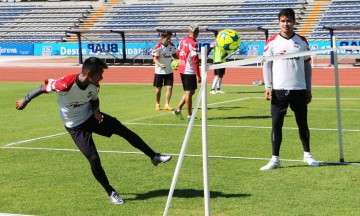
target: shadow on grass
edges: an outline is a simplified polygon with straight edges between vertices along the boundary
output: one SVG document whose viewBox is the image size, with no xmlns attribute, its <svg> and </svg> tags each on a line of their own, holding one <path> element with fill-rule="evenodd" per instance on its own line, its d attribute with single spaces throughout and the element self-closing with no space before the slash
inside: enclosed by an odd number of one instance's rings
<svg viewBox="0 0 360 216">
<path fill-rule="evenodd" d="M 222 117 L 218 116 L 220 117 L 208 118 L 208 120 L 218 120 L 233 119 L 268 119 L 272 117 L 270 116 L 234 116 Z"/>
<path fill-rule="evenodd" d="M 203 190 L 187 189 L 175 189 L 173 195 L 173 197 L 182 198 L 189 198 L 204 197 L 204 193 Z M 131 194 L 131 195 L 135 195 L 135 198 L 131 198 L 126 200 L 144 200 L 153 198 L 158 197 L 166 196 L 167 197 L 169 193 L 169 189 L 160 189 L 162 190 L 157 190 L 146 192 L 148 193 L 140 194 Z M 227 198 L 244 197 L 248 197 L 252 195 L 248 194 L 225 194 L 221 192 L 215 191 L 210 191 L 210 197 L 213 198 Z M 130 195 L 129 193 L 127 194 Z"/>
<path fill-rule="evenodd" d="M 332 166 L 337 166 L 352 165 L 349 163 L 360 163 L 360 162 L 347 162 L 343 163 L 339 162 L 320 162 L 320 163 L 319 167 Z M 300 164 L 302 165 L 298 164 L 300 165 L 294 165 L 282 166 L 277 169 L 282 168 L 315 168 L 317 167 L 312 167 L 306 164 Z"/>
</svg>

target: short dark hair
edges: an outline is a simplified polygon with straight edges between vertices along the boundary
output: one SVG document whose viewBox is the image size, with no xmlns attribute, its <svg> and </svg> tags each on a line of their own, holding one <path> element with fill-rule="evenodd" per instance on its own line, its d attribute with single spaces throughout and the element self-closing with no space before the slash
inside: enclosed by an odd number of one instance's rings
<svg viewBox="0 0 360 216">
<path fill-rule="evenodd" d="M 283 9 L 279 12 L 278 16 L 278 20 L 280 20 L 280 17 L 283 16 L 289 17 L 293 19 L 292 20 L 296 21 L 295 20 L 295 14 L 294 10 L 290 8 L 285 8 L 287 9 Z"/>
<path fill-rule="evenodd" d="M 161 37 L 164 38 L 170 36 L 172 36 L 172 32 L 170 31 L 162 31 L 161 33 Z"/>
<path fill-rule="evenodd" d="M 108 67 L 106 63 L 100 59 L 96 57 L 91 57 L 87 59 L 86 59 L 83 64 L 82 69 L 82 73 L 90 72 L 88 73 L 92 74 L 97 73 L 101 71 L 103 69 L 107 69 Z"/>
</svg>

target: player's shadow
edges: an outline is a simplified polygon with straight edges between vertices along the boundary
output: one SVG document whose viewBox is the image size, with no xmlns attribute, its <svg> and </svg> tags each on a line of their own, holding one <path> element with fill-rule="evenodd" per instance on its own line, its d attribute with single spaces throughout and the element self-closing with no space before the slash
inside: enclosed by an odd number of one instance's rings
<svg viewBox="0 0 360 216">
<path fill-rule="evenodd" d="M 170 190 L 166 189 L 159 189 L 161 190 L 156 190 L 150 191 L 146 193 L 140 194 L 134 194 L 126 193 L 129 195 L 135 195 L 135 198 L 126 199 L 129 200 L 145 200 L 157 197 L 168 196 Z M 204 193 L 203 190 L 187 189 L 175 189 L 173 195 L 173 197 L 182 198 L 189 198 L 204 197 Z M 229 198 L 244 197 L 248 197 L 252 195 L 248 194 L 226 194 L 221 192 L 215 191 L 210 191 L 210 197 L 213 198 Z"/>
<path fill-rule="evenodd" d="M 233 119 L 237 120 L 244 119 L 268 119 L 272 117 L 270 116 L 229 116 L 225 117 L 217 116 L 219 117 L 208 118 L 208 120 L 227 120 L 225 119 L 229 120 Z"/>
<path fill-rule="evenodd" d="M 320 162 L 319 165 L 320 163 L 319 167 L 332 166 L 342 166 L 351 165 L 348 163 L 343 163 L 327 162 Z M 312 167 L 308 165 L 304 163 L 305 164 L 290 165 L 278 167 L 281 168 L 310 168 Z M 360 162 L 356 162 L 354 163 L 358 163 Z"/>
</svg>

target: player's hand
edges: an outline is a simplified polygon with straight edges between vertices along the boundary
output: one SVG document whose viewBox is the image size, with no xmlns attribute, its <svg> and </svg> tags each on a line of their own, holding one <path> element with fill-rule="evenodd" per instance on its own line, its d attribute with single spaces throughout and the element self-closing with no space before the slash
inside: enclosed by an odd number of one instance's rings
<svg viewBox="0 0 360 216">
<path fill-rule="evenodd" d="M 162 63 L 158 65 L 162 68 L 166 68 L 166 65 Z"/>
<path fill-rule="evenodd" d="M 16 101 L 16 109 L 19 110 L 23 110 L 27 105 L 27 104 L 24 99 L 18 99 L 20 100 Z"/>
<path fill-rule="evenodd" d="M 307 94 L 306 101 L 308 105 L 312 100 L 312 95 L 311 91 L 307 91 Z"/>
<path fill-rule="evenodd" d="M 198 78 L 198 83 L 201 83 L 201 77 L 200 76 L 196 77 Z"/>
<path fill-rule="evenodd" d="M 272 96 L 272 89 L 271 88 L 267 88 L 265 92 L 264 91 L 264 96 L 266 100 L 271 100 Z"/>
<path fill-rule="evenodd" d="M 95 118 L 98 122 L 100 124 L 103 122 L 104 118 L 103 114 L 101 113 L 99 109 L 95 110 L 93 112 Z"/>
</svg>

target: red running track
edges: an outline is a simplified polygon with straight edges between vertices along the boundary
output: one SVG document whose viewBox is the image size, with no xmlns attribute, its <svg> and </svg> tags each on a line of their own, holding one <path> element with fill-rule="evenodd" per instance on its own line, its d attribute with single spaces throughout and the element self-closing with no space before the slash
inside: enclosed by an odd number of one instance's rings
<svg viewBox="0 0 360 216">
<path fill-rule="evenodd" d="M 70 74 L 78 73 L 81 71 L 80 67 L 0 67 L 0 82 L 42 82 L 46 79 L 51 78 L 58 78 Z M 109 67 L 109 69 L 105 71 L 104 76 L 103 83 L 131 83 L 152 84 L 154 73 L 153 67 Z M 251 85 L 254 80 L 262 80 L 262 69 L 260 68 L 244 67 L 246 68 L 230 68 L 226 69 L 226 74 L 223 81 L 223 85 Z M 313 86 L 335 86 L 334 69 L 332 68 L 313 68 Z M 360 86 L 360 68 L 339 68 L 339 82 L 340 86 Z M 209 71 L 208 83 L 211 84 L 213 77 L 213 71 Z M 175 83 L 180 84 L 180 76 L 175 72 Z"/>
</svg>

